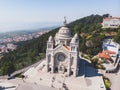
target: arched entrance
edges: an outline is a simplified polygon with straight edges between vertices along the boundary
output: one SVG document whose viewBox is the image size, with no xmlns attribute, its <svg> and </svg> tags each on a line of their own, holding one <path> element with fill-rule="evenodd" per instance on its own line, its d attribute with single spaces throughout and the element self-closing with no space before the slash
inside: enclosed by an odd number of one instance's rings
<svg viewBox="0 0 120 90">
<path fill-rule="evenodd" d="M 67 69 L 65 67 L 65 72 L 67 72 Z"/>
<path fill-rule="evenodd" d="M 58 67 L 55 67 L 55 71 L 54 69 L 55 73 L 58 73 Z"/>
<path fill-rule="evenodd" d="M 71 70 L 70 75 L 73 75 L 73 71 L 72 72 Z"/>
<path fill-rule="evenodd" d="M 65 68 L 62 64 L 60 67 L 59 65 L 58 72 L 61 73 L 65 73 Z"/>
<path fill-rule="evenodd" d="M 49 73 L 51 70 L 51 68 L 49 68 L 48 71 Z"/>
</svg>

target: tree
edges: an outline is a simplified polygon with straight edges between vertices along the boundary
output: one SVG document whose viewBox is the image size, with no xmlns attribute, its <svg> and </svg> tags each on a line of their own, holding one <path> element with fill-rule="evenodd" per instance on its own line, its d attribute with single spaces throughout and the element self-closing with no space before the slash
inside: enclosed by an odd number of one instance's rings
<svg viewBox="0 0 120 90">
<path fill-rule="evenodd" d="M 116 36 L 114 36 L 114 41 L 118 43 L 120 42 L 120 26 L 118 29 L 118 32 Z"/>
<path fill-rule="evenodd" d="M 79 33 L 80 29 L 80 26 L 79 25 L 75 25 L 74 28 L 74 33 Z"/>
<path fill-rule="evenodd" d="M 103 18 L 105 18 L 109 16 L 111 15 L 109 14 L 105 14 L 104 13 Z"/>
<path fill-rule="evenodd" d="M 10 61 L 6 62 L 5 62 L 2 68 L 2 75 L 6 75 L 10 76 L 12 72 L 13 73 L 15 70 L 15 68 L 12 62 Z"/>
</svg>

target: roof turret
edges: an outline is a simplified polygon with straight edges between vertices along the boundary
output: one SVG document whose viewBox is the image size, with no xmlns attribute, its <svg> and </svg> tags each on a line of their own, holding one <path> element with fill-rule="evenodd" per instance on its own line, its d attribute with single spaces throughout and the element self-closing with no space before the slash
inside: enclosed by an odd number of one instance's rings
<svg viewBox="0 0 120 90">
<path fill-rule="evenodd" d="M 48 42 L 52 42 L 53 40 L 52 36 L 50 36 L 48 40 Z"/>
<path fill-rule="evenodd" d="M 76 43 L 76 40 L 79 38 L 77 32 L 72 39 L 71 42 L 72 43 Z"/>
</svg>

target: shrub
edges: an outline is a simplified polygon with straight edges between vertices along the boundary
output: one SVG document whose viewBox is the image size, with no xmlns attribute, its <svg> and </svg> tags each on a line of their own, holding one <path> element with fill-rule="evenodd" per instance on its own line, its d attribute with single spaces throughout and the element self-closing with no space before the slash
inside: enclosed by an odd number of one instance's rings
<svg viewBox="0 0 120 90">
<path fill-rule="evenodd" d="M 107 77 L 103 76 L 104 83 L 107 90 L 110 90 L 111 84 L 111 83 L 109 79 Z"/>
</svg>

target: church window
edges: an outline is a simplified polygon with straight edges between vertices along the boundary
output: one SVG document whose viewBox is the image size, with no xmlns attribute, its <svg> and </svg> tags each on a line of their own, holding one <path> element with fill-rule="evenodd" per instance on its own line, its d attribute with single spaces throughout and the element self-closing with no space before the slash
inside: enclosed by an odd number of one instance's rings
<svg viewBox="0 0 120 90">
<path fill-rule="evenodd" d="M 58 71 L 58 67 L 55 67 L 55 73 L 59 72 Z"/>
<path fill-rule="evenodd" d="M 79 51 L 78 47 L 77 50 L 78 51 Z"/>
<path fill-rule="evenodd" d="M 65 56 L 63 53 L 59 53 L 61 54 L 58 54 L 57 59 L 60 61 L 64 61 L 66 57 Z"/>
<path fill-rule="evenodd" d="M 48 72 L 51 71 L 51 67 L 50 69 L 49 67 Z"/>
<path fill-rule="evenodd" d="M 71 67 L 73 64 L 74 56 L 73 58 L 72 56 L 71 61 Z"/>
<path fill-rule="evenodd" d="M 67 69 L 65 69 L 65 72 L 67 72 Z"/>
<path fill-rule="evenodd" d="M 79 41 L 77 38 L 76 40 L 77 44 Z"/>
<path fill-rule="evenodd" d="M 73 75 L 73 71 L 72 72 L 71 70 L 70 75 Z"/>
<path fill-rule="evenodd" d="M 64 41 L 60 41 L 60 43 L 64 44 L 65 42 Z"/>
<path fill-rule="evenodd" d="M 71 51 L 75 51 L 75 47 L 71 47 Z"/>
<path fill-rule="evenodd" d="M 48 55 L 48 62 L 51 62 L 51 55 Z"/>
<path fill-rule="evenodd" d="M 62 67 L 60 67 L 59 70 L 62 71 Z"/>
<path fill-rule="evenodd" d="M 51 48 L 52 47 L 51 44 L 48 44 L 48 48 Z"/>
</svg>

